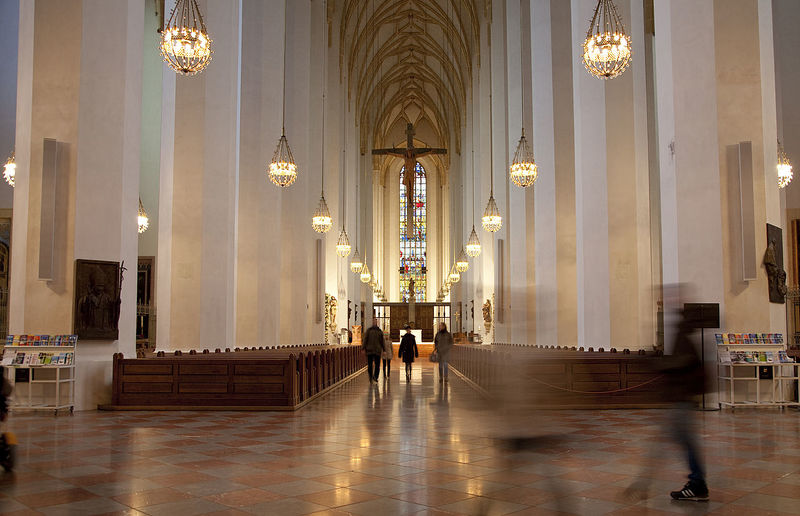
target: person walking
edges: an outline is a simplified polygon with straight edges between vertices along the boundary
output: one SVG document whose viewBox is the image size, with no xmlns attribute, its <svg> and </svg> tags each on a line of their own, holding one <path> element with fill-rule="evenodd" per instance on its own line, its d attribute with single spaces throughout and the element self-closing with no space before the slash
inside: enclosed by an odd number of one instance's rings
<svg viewBox="0 0 800 516">
<path fill-rule="evenodd" d="M 664 357 L 661 371 L 666 377 L 664 397 L 673 404 L 672 414 L 666 427 L 674 440 L 684 449 L 690 471 L 687 482 L 683 488 L 670 493 L 671 498 L 677 500 L 704 501 L 710 499 L 696 431 L 693 427 L 694 419 L 694 412 L 697 408 L 697 398 L 705 391 L 705 379 L 702 361 L 691 336 L 694 326 L 684 312 L 679 311 L 673 353 Z"/>
<path fill-rule="evenodd" d="M 439 381 L 442 382 L 448 382 L 448 361 L 449 353 L 454 344 L 453 338 L 451 333 L 447 331 L 446 323 L 441 322 L 437 333 L 434 339 L 434 351 L 438 357 Z"/>
<path fill-rule="evenodd" d="M 408 383 L 411 378 L 412 365 L 414 361 L 419 355 L 415 337 L 411 332 L 411 327 L 407 324 L 405 327 L 406 332 L 401 339 L 398 356 L 400 357 L 405 364 L 406 378 Z"/>
<path fill-rule="evenodd" d="M 373 318 L 373 325 L 366 332 L 363 339 L 362 346 L 367 356 L 368 366 L 368 372 L 371 383 L 376 383 L 380 373 L 380 360 L 384 350 L 384 336 L 383 332 L 378 325 L 378 320 Z"/>
<path fill-rule="evenodd" d="M 393 351 L 391 338 L 387 338 L 385 335 L 384 340 L 384 350 L 382 356 L 383 372 L 384 376 L 384 380 L 388 380 L 390 377 L 391 362 L 393 354 Z"/>
</svg>

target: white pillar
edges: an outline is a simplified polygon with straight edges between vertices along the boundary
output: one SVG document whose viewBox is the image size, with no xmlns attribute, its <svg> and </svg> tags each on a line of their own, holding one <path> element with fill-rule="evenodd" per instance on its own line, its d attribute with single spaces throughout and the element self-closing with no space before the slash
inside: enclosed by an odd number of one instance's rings
<svg viewBox="0 0 800 516">
<path fill-rule="evenodd" d="M 74 258 L 123 262 L 127 270 L 122 284 L 118 340 L 110 344 L 106 341 L 83 341 L 79 343 L 76 358 L 78 382 L 76 386 L 76 404 L 79 409 L 95 408 L 97 404 L 110 401 L 111 365 L 113 352 L 121 352 L 130 357 L 135 355 L 136 274 L 138 257 L 137 214 L 140 159 L 141 82 L 144 14 L 140 3 L 134 0 L 84 0 L 82 12 L 83 27 L 81 45 L 80 90 L 78 113 L 77 170 L 75 189 Z M 109 54 L 117 57 L 112 62 L 107 61 Z M 108 286 L 113 278 L 106 278 Z"/>
<path fill-rule="evenodd" d="M 581 57 L 581 50 L 585 35 L 587 14 L 591 13 L 596 3 L 592 0 L 572 0 L 573 68 L 573 85 L 575 136 L 576 240 L 576 250 L 578 297 L 578 346 L 609 349 L 610 339 L 609 287 L 608 211 L 606 167 L 605 100 L 604 83 L 586 72 Z"/>
<path fill-rule="evenodd" d="M 717 120 L 717 97 L 714 44 L 714 33 L 708 29 L 715 25 L 712 3 L 676 0 L 672 2 L 655 2 L 655 39 L 659 148 L 661 183 L 661 204 L 663 280 L 665 284 L 689 283 L 695 286 L 696 299 L 723 304 L 722 238 Z M 665 305 L 665 349 L 671 351 L 670 311 L 678 308 L 679 298 L 670 306 Z"/>
</svg>

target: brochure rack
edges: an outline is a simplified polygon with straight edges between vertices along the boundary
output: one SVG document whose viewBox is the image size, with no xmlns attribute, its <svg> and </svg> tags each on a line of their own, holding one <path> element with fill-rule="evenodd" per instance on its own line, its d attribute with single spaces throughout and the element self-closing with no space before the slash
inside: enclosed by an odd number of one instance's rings
<svg viewBox="0 0 800 516">
<path fill-rule="evenodd" d="M 768 406 L 775 407 L 800 406 L 800 398 L 798 366 L 786 353 L 785 343 L 781 334 L 753 334 L 716 334 L 719 361 L 718 366 L 719 393 L 720 405 L 733 408 L 745 406 Z"/>
<path fill-rule="evenodd" d="M 51 340 L 50 336 L 31 336 L 23 335 L 16 337 L 9 335 L 4 347 L 2 363 L 7 380 L 14 386 L 12 409 L 52 410 L 57 414 L 59 410 L 65 409 L 74 410 L 75 387 L 75 355 L 77 339 L 74 335 L 55 336 Z"/>
</svg>

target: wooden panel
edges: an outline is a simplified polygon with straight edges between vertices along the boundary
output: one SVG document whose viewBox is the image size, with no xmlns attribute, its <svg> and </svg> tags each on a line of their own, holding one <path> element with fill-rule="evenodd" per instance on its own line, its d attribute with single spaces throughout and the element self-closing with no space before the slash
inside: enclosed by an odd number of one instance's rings
<svg viewBox="0 0 800 516">
<path fill-rule="evenodd" d="M 620 373 L 620 363 L 580 363 L 578 364 L 572 364 L 572 369 L 574 373 Z"/>
<path fill-rule="evenodd" d="M 123 392 L 128 393 L 172 393 L 172 387 L 171 383 L 123 383 Z"/>
<path fill-rule="evenodd" d="M 228 378 L 227 374 L 223 375 L 186 374 L 178 376 L 178 382 L 183 383 L 228 383 Z"/>
<path fill-rule="evenodd" d="M 233 377 L 233 382 L 237 384 L 267 384 L 284 383 L 284 376 L 260 376 L 250 375 L 244 376 L 240 375 Z"/>
<path fill-rule="evenodd" d="M 619 374 L 609 374 L 587 373 L 576 373 L 572 376 L 575 382 L 613 382 L 619 384 L 621 379 Z"/>
<path fill-rule="evenodd" d="M 201 393 L 206 394 L 223 393 L 227 393 L 227 383 L 179 383 L 178 393 Z"/>
<path fill-rule="evenodd" d="M 234 375 L 238 376 L 241 375 L 264 375 L 283 376 L 285 364 L 234 364 Z"/>
<path fill-rule="evenodd" d="M 135 364 L 123 363 L 123 374 L 172 374 L 172 364 L 150 364 L 152 363 Z"/>
<path fill-rule="evenodd" d="M 649 373 L 652 375 L 655 373 L 654 368 L 654 364 L 643 362 L 630 362 L 625 364 L 626 370 L 629 374 L 632 373 Z"/>
<path fill-rule="evenodd" d="M 532 364 L 527 366 L 526 369 L 527 372 L 535 374 L 564 374 L 566 371 L 566 364 L 560 363 L 555 364 Z"/>
<path fill-rule="evenodd" d="M 589 392 L 606 391 L 618 389 L 620 388 L 619 382 L 582 382 L 576 381 L 573 385 L 574 390 L 579 391 Z"/>
<path fill-rule="evenodd" d="M 234 387 L 234 393 L 243 393 L 247 394 L 264 393 L 274 394 L 277 393 L 283 393 L 283 384 L 236 384 Z"/>
<path fill-rule="evenodd" d="M 432 340 L 434 307 L 431 305 L 426 306 L 415 306 L 415 313 L 416 321 L 415 321 L 417 328 L 423 329 L 423 334 L 426 334 L 430 332 Z M 423 335 L 423 340 L 428 340 L 425 335 Z"/>
<path fill-rule="evenodd" d="M 162 382 L 171 383 L 173 379 L 173 375 L 123 375 L 121 380 L 125 383 L 137 383 L 135 382 L 145 383 Z"/>
<path fill-rule="evenodd" d="M 228 375 L 228 366 L 225 364 L 179 364 L 179 374 L 213 375 Z"/>
</svg>

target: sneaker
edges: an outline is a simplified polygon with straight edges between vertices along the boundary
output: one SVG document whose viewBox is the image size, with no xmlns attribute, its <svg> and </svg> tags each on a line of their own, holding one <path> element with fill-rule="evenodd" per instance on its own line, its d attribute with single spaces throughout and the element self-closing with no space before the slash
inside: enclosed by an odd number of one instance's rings
<svg viewBox="0 0 800 516">
<path fill-rule="evenodd" d="M 674 491 L 670 493 L 671 498 L 675 500 L 700 501 L 709 501 L 708 490 L 706 484 L 702 483 L 689 481 L 680 491 Z"/>
</svg>

